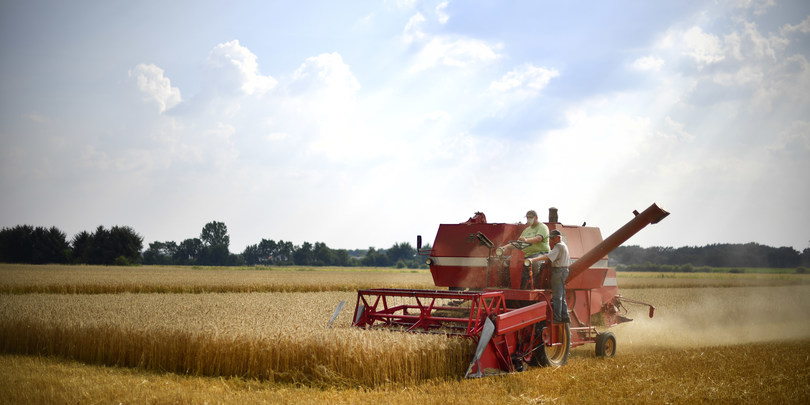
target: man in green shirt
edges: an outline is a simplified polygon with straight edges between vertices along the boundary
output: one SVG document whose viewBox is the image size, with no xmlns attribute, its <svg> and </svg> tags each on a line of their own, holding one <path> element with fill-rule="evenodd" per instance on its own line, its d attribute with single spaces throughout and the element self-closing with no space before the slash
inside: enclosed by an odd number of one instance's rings
<svg viewBox="0 0 810 405">
<path fill-rule="evenodd" d="M 532 245 L 522 249 L 526 258 L 528 259 L 538 255 L 548 253 L 550 250 L 548 238 L 549 232 L 548 227 L 538 219 L 537 213 L 533 210 L 529 210 L 526 215 L 527 221 L 527 226 L 520 235 L 519 241 L 523 241 L 531 243 Z"/>
<path fill-rule="evenodd" d="M 527 226 L 522 232 L 518 240 L 524 242 L 531 243 L 531 245 L 524 248 L 522 250 L 526 259 L 530 259 L 550 252 L 548 237 L 549 233 L 548 227 L 538 219 L 536 211 L 530 210 L 526 213 L 527 222 Z M 523 272 L 521 283 L 521 288 L 525 288 L 530 275 L 528 267 Z M 501 247 L 506 255 L 513 247 L 509 243 Z"/>
</svg>

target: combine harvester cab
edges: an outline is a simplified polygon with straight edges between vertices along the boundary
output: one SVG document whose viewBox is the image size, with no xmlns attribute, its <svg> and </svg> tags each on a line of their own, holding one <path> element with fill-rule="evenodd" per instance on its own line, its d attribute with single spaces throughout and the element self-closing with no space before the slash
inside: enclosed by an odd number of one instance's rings
<svg viewBox="0 0 810 405">
<path fill-rule="evenodd" d="M 525 226 L 520 224 L 487 223 L 484 214 L 479 213 L 462 224 L 440 224 L 432 249 L 421 250 L 421 237 L 417 243 L 421 254 L 425 255 L 436 287 L 448 288 L 439 290 L 371 289 L 358 291 L 353 326 L 365 328 L 383 328 L 410 332 L 439 333 L 473 339 L 477 345 L 466 376 L 481 376 L 495 372 L 523 371 L 527 365 L 558 366 L 565 364 L 571 347 L 594 343 L 597 356 L 613 357 L 616 350 L 616 337 L 605 329 L 630 320 L 626 316 L 625 302 L 650 306 L 649 317 L 655 313 L 652 305 L 625 298 L 619 294 L 615 270 L 608 267 L 607 254 L 649 224 L 655 224 L 670 214 L 654 204 L 641 213 L 634 211 L 634 218 L 603 241 L 599 227 L 563 225 L 557 221 L 556 209 L 550 209 L 549 230 L 559 229 L 569 250 L 571 261 L 566 287 L 566 296 L 571 324 L 552 323 L 550 276 L 551 270 L 547 263 L 531 271 L 524 269 L 524 255 L 519 249 L 512 249 L 507 257 L 499 247 L 517 239 Z"/>
</svg>

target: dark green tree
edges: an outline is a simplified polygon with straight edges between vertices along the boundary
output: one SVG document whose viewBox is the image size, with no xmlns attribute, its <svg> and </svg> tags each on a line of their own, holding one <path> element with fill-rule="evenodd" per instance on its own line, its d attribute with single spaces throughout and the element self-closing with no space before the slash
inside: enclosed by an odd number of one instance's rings
<svg viewBox="0 0 810 405">
<path fill-rule="evenodd" d="M 72 248 L 72 263 L 90 263 L 93 252 L 93 239 L 91 234 L 86 231 L 82 231 L 75 235 L 71 242 Z"/>
<path fill-rule="evenodd" d="M 234 263 L 229 252 L 229 238 L 226 225 L 222 222 L 212 221 L 204 226 L 201 233 L 200 238 L 203 244 L 204 248 L 201 254 L 198 264 L 209 265 L 230 265 Z"/>
<path fill-rule="evenodd" d="M 413 268 L 418 267 L 416 258 L 417 254 L 416 250 L 409 243 L 406 242 L 402 243 L 396 243 L 389 249 L 386 252 L 389 262 L 395 264 L 400 262 L 405 266 Z"/>
<path fill-rule="evenodd" d="M 222 222 L 213 221 L 206 224 L 202 230 L 200 238 L 204 245 L 209 246 L 222 246 L 229 247 L 229 237 L 226 225 Z"/>
<path fill-rule="evenodd" d="M 316 242 L 314 246 L 314 264 L 320 266 L 330 266 L 334 265 L 336 261 L 334 252 L 324 243 L 320 242 Z"/>
<path fill-rule="evenodd" d="M 254 244 L 246 246 L 246 247 L 242 253 L 242 257 L 246 264 L 251 266 L 259 264 L 259 262 L 261 259 L 261 254 L 259 253 L 259 249 L 258 244 Z"/>
<path fill-rule="evenodd" d="M 70 247 L 65 234 L 56 227 L 46 228 L 27 225 L 19 225 L 12 228 L 3 228 L 0 232 L 0 261 L 14 263 L 44 264 L 49 263 L 67 263 L 71 255 Z"/>
<path fill-rule="evenodd" d="M 178 249 L 178 246 L 176 242 L 172 241 L 163 242 L 155 241 L 149 245 L 149 247 L 143 254 L 143 260 L 144 264 L 153 265 L 169 265 L 173 264 L 174 257 Z"/>
<path fill-rule="evenodd" d="M 304 242 L 302 246 L 295 250 L 293 254 L 294 264 L 299 265 L 313 265 L 315 262 L 315 257 L 312 244 L 308 242 Z"/>
<path fill-rule="evenodd" d="M 100 226 L 92 233 L 82 232 L 76 235 L 72 242 L 74 262 L 79 263 L 104 265 L 125 264 L 141 264 L 141 252 L 143 245 L 143 238 L 130 227 L 126 226 L 115 226 L 108 230 Z"/>
<path fill-rule="evenodd" d="M 193 265 L 198 263 L 204 248 L 202 241 L 197 238 L 191 238 L 183 241 L 179 244 L 177 250 L 173 256 L 173 263 L 179 265 Z"/>
<path fill-rule="evenodd" d="M 272 251 L 272 263 L 276 265 L 289 265 L 294 264 L 294 254 L 296 249 L 292 242 L 280 240 Z"/>
<path fill-rule="evenodd" d="M 348 250 L 344 249 L 339 249 L 334 251 L 334 256 L 335 260 L 334 265 L 339 266 L 355 266 L 359 264 L 353 259 L 351 257 Z"/>
<path fill-rule="evenodd" d="M 114 226 L 110 231 L 111 244 L 114 251 L 114 263 L 125 264 L 140 264 L 142 261 L 141 253 L 143 246 L 143 237 L 136 233 L 133 228 L 126 226 Z"/>
<path fill-rule="evenodd" d="M 391 265 L 391 264 L 385 252 L 386 251 L 379 251 L 370 246 L 366 254 L 361 260 L 361 265 L 369 267 L 387 267 Z"/>
</svg>

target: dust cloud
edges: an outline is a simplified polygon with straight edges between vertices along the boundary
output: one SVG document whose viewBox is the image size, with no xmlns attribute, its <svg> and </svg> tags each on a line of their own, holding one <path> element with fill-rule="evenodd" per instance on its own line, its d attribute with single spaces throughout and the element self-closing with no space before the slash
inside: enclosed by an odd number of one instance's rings
<svg viewBox="0 0 810 405">
<path fill-rule="evenodd" d="M 629 289 L 621 291 L 623 296 L 653 304 L 656 308 L 655 316 L 649 319 L 647 307 L 625 304 L 633 321 L 609 329 L 616 335 L 618 348 L 625 353 L 658 348 L 704 347 L 797 339 L 810 337 L 810 286 L 785 286 L 779 287 L 682 288 L 672 289 Z"/>
</svg>

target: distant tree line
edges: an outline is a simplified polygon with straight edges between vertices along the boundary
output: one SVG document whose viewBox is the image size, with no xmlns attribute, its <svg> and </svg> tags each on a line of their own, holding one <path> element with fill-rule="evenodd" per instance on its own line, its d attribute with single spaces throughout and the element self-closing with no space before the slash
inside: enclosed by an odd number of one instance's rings
<svg viewBox="0 0 810 405">
<path fill-rule="evenodd" d="M 83 231 L 68 241 L 66 234 L 55 227 L 50 228 L 21 225 L 0 230 L 0 262 L 38 264 L 55 263 L 114 265 L 150 264 L 165 265 L 239 266 L 243 265 L 358 266 L 410 268 L 427 268 L 415 249 L 408 243 L 396 243 L 388 249 L 377 249 L 373 247 L 363 250 L 332 249 L 322 242 L 305 242 L 300 246 L 288 241 L 263 239 L 258 243 L 247 246 L 241 254 L 234 254 L 229 251 L 230 238 L 225 223 L 213 221 L 204 226 L 199 237 L 186 239 L 178 243 L 171 241 L 154 241 L 143 251 L 143 238 L 128 226 L 98 227 L 92 232 Z M 781 268 L 810 267 L 810 246 L 801 253 L 790 247 L 772 247 L 754 243 L 743 244 L 715 244 L 698 247 L 658 247 L 620 246 L 609 254 L 611 266 L 633 271 L 698 271 L 704 267 L 749 268 Z"/>
<path fill-rule="evenodd" d="M 143 264 L 178 265 L 215 265 L 219 266 L 242 265 L 280 266 L 289 265 L 314 266 L 358 266 L 412 268 L 424 268 L 428 267 L 419 258 L 416 250 L 408 243 L 395 243 L 391 248 L 378 250 L 372 247 L 366 250 L 331 249 L 323 242 L 305 242 L 301 245 L 294 245 L 291 241 L 263 239 L 257 244 L 248 245 L 241 254 L 230 254 L 228 248 L 227 226 L 220 222 L 211 222 L 205 226 L 200 238 L 187 239 L 178 244 L 173 241 L 157 242 L 149 243 L 149 248 L 143 254 Z"/>
<path fill-rule="evenodd" d="M 143 238 L 128 226 L 115 226 L 109 229 L 99 226 L 93 233 L 85 231 L 77 234 L 69 243 L 65 233 L 55 227 L 48 228 L 19 225 L 14 227 L 0 229 L 0 262 L 13 263 L 46 264 L 80 264 L 125 265 L 140 263 Z"/>
<path fill-rule="evenodd" d="M 139 264 L 225 266 L 250 265 L 355 266 L 413 268 L 427 268 L 410 243 L 397 243 L 388 249 L 376 249 L 372 247 L 365 250 L 332 249 L 322 242 L 305 242 L 299 246 L 287 241 L 262 239 L 259 243 L 247 246 L 241 254 L 234 254 L 229 251 L 230 238 L 225 223 L 213 221 L 204 226 L 199 237 L 185 239 L 179 243 L 172 241 L 154 241 L 143 251 L 143 238 L 128 226 L 115 226 L 109 229 L 100 226 L 93 232 L 82 231 L 69 240 L 64 232 L 55 227 L 48 228 L 23 225 L 0 229 L 0 262 L 38 264 L 74 264 L 129 265 Z"/>
<path fill-rule="evenodd" d="M 386 250 L 378 250 L 372 247 L 367 250 L 330 249 L 325 243 L 319 242 L 314 243 L 306 242 L 299 246 L 289 241 L 265 239 L 256 244 L 248 245 L 241 254 L 228 253 L 228 242 L 227 227 L 222 222 L 211 222 L 205 226 L 200 238 L 187 239 L 178 244 L 173 241 L 154 241 L 143 254 L 143 264 L 182 265 L 218 265 L 279 266 L 290 265 L 313 266 L 364 266 L 410 268 L 423 268 L 427 266 L 418 258 L 416 250 L 407 243 L 398 243 Z"/>
<path fill-rule="evenodd" d="M 753 268 L 785 268 L 806 267 L 810 266 L 810 247 L 804 249 L 801 253 L 791 247 L 772 247 L 754 243 L 745 244 L 712 244 L 700 247 L 694 247 L 690 246 L 677 248 L 667 247 L 654 247 L 644 248 L 637 246 L 620 246 L 609 254 L 609 266 L 622 266 L 627 270 L 642 270 L 646 267 L 653 271 L 699 271 L 694 269 L 700 267 Z M 656 266 L 665 270 L 652 270 Z M 666 270 L 667 268 L 676 270 Z"/>
</svg>

